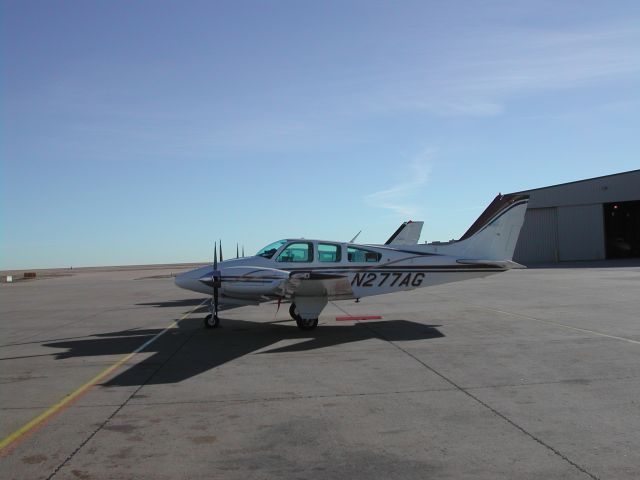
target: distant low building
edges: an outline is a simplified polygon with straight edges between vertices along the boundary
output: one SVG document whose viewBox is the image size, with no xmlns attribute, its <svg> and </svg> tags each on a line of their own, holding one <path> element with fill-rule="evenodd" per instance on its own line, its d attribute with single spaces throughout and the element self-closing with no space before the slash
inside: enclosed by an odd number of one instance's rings
<svg viewBox="0 0 640 480">
<path fill-rule="evenodd" d="M 516 193 L 529 194 L 530 199 L 524 222 L 514 255 L 514 260 L 522 264 L 640 257 L 640 170 L 626 172 L 530 190 Z"/>
</svg>

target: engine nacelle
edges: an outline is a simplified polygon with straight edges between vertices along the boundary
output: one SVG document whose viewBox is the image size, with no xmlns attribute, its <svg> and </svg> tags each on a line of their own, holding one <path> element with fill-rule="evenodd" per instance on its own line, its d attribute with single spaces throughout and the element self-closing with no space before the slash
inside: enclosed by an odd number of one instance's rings
<svg viewBox="0 0 640 480">
<path fill-rule="evenodd" d="M 274 296 L 280 296 L 284 295 L 286 288 L 286 284 L 290 277 L 290 272 L 282 270 L 262 267 L 246 267 L 231 267 L 225 268 L 222 272 L 222 293 L 234 296 L 254 296 L 259 295 Z"/>
</svg>

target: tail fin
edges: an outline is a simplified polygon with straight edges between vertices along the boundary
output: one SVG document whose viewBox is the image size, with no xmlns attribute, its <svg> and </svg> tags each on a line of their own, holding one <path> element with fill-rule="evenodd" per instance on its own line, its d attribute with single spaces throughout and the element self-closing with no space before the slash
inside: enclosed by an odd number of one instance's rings
<svg viewBox="0 0 640 480">
<path fill-rule="evenodd" d="M 513 194 L 503 195 L 499 194 L 459 240 L 448 244 L 430 244 L 426 246 L 429 252 L 456 256 L 469 259 L 475 259 L 499 261 L 512 259 L 515 248 L 524 219 L 529 197 L 525 195 Z"/>
<path fill-rule="evenodd" d="M 409 221 L 403 223 L 385 243 L 385 245 L 414 245 L 418 243 L 420 237 L 424 222 L 420 221 L 415 222 L 413 221 Z"/>
</svg>

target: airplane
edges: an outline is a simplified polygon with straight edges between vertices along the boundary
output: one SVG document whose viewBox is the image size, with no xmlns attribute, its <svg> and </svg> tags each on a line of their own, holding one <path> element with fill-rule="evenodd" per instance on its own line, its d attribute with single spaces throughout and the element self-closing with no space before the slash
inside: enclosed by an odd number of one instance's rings
<svg viewBox="0 0 640 480">
<path fill-rule="evenodd" d="M 317 327 L 320 314 L 329 301 L 352 299 L 409 290 L 492 275 L 514 268 L 526 268 L 511 260 L 519 236 L 528 202 L 528 196 L 519 194 L 498 195 L 459 240 L 445 243 L 417 244 L 423 222 L 407 222 L 383 245 L 295 238 L 279 240 L 264 247 L 253 256 L 226 260 L 218 259 L 216 243 L 213 263 L 175 276 L 175 283 L 179 287 L 211 296 L 210 312 L 203 321 L 206 328 L 219 327 L 219 311 L 271 301 L 290 302 L 289 314 L 301 330 L 311 330 Z"/>
</svg>

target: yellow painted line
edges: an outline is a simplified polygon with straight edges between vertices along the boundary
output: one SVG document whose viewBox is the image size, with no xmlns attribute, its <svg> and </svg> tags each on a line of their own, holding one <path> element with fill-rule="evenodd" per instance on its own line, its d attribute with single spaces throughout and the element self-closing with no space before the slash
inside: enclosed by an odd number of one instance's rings
<svg viewBox="0 0 640 480">
<path fill-rule="evenodd" d="M 168 331 L 177 326 L 179 322 L 185 319 L 204 304 L 208 300 L 205 300 L 153 337 L 132 352 L 126 355 L 115 363 L 98 374 L 71 393 L 20 428 L 9 435 L 0 442 L 0 453 L 2 453 L 17 441 L 37 427 L 44 423 L 53 416 L 69 405 L 80 397 L 96 384 L 112 373 L 137 354 L 141 352 Z"/>
</svg>

